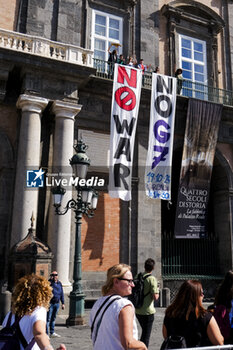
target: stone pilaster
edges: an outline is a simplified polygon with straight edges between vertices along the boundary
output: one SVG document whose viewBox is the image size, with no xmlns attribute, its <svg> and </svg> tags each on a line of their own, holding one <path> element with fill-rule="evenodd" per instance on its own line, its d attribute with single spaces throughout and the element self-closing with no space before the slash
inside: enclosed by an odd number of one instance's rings
<svg viewBox="0 0 233 350">
<path fill-rule="evenodd" d="M 21 94 L 17 102 L 17 108 L 21 110 L 22 115 L 21 120 L 19 140 L 17 162 L 15 186 L 12 223 L 11 244 L 12 245 L 22 239 L 27 235 L 28 229 L 30 226 L 30 220 L 33 210 L 35 218 L 37 217 L 38 195 L 38 188 L 26 188 L 27 170 L 38 170 L 40 165 L 40 150 L 41 128 L 41 114 L 48 103 L 47 99 L 36 96 Z"/>
<path fill-rule="evenodd" d="M 52 111 L 55 115 L 55 128 L 53 150 L 53 173 L 59 173 L 62 178 L 64 173 L 66 178 L 68 173 L 72 174 L 72 169 L 68 161 L 73 157 L 74 125 L 75 117 L 80 111 L 82 106 L 69 103 L 70 102 L 54 101 L 52 107 Z M 69 281 L 70 246 L 71 220 L 71 209 L 64 215 L 56 215 L 53 206 L 51 209 L 51 217 L 49 231 L 49 244 L 54 255 L 53 268 L 57 270 L 59 274 L 59 279 L 63 282 L 64 292 L 68 293 L 71 289 L 71 284 Z M 65 206 L 72 197 L 72 188 L 66 188 L 66 192 L 64 196 L 62 206 Z"/>
</svg>

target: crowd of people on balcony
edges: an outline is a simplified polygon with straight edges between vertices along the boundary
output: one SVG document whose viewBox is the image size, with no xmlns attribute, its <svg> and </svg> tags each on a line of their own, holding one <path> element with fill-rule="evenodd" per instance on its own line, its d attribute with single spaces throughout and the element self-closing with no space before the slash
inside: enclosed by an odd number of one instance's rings
<svg viewBox="0 0 233 350">
<path fill-rule="evenodd" d="M 110 73 L 113 73 L 112 65 L 113 67 L 115 62 L 116 63 L 124 65 L 133 67 L 138 68 L 142 70 L 143 74 L 148 71 L 148 72 L 152 72 L 152 71 L 156 72 L 156 71 L 152 69 L 151 64 L 148 65 L 143 62 L 145 61 L 141 58 L 139 62 L 139 64 L 135 55 L 131 56 L 129 56 L 125 59 L 123 55 L 123 54 L 118 55 L 116 49 L 110 50 L 112 45 L 112 43 L 108 49 L 109 55 L 108 62 L 110 67 L 109 70 Z M 157 67 L 156 67 L 157 69 L 159 68 Z"/>
<path fill-rule="evenodd" d="M 151 64 L 145 64 L 143 58 L 140 59 L 139 64 L 135 55 L 131 56 L 129 56 L 125 59 L 122 53 L 119 56 L 116 49 L 110 50 L 112 46 L 112 44 L 111 44 L 108 49 L 109 55 L 108 61 L 109 67 L 109 71 L 108 69 L 109 75 L 112 79 L 113 78 L 114 68 L 114 64 L 117 63 L 123 65 L 134 67 L 142 70 L 143 78 L 143 86 L 144 84 L 144 75 L 146 72 L 151 73 L 153 72 L 159 74 L 160 72 L 159 66 L 156 66 L 154 69 Z M 183 83 L 182 69 L 178 68 L 175 72 L 174 75 L 177 79 L 177 94 L 181 94 Z M 113 45 L 116 46 L 116 44 Z"/>
</svg>

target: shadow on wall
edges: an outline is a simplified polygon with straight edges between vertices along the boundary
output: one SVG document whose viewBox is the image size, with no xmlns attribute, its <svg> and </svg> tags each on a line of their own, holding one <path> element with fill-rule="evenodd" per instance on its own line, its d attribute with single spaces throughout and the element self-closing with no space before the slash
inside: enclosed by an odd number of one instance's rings
<svg viewBox="0 0 233 350">
<path fill-rule="evenodd" d="M 86 227 L 86 234 L 84 237 L 83 248 L 83 271 L 106 271 L 111 266 L 119 262 L 120 238 L 120 200 L 117 198 L 111 198 L 105 191 L 99 191 L 99 198 L 97 207 L 94 218 L 82 220 Z M 83 233 L 85 232 L 85 228 L 83 226 Z"/>
<path fill-rule="evenodd" d="M 98 260 L 100 263 L 95 262 L 99 267 L 103 265 L 103 253 L 104 239 L 105 229 L 104 216 L 105 208 L 104 197 L 104 193 L 99 191 L 98 205 L 93 218 L 88 218 L 84 215 L 83 225 L 85 221 L 86 233 L 83 245 L 84 257 L 83 266 L 86 271 L 88 268 L 88 260 Z M 88 253 L 89 251 L 89 256 L 84 256 L 88 254 Z"/>
</svg>

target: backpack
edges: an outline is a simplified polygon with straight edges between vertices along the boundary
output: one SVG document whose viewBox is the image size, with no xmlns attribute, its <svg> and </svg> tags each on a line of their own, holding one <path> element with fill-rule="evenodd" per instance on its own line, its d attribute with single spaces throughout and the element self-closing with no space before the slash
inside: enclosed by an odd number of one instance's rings
<svg viewBox="0 0 233 350">
<path fill-rule="evenodd" d="M 22 343 L 23 346 L 25 350 L 31 350 L 31 349 L 35 343 L 35 341 L 34 336 L 30 343 L 28 344 L 20 329 L 19 322 L 21 318 L 19 317 L 15 317 L 15 321 L 11 326 L 11 322 L 12 314 L 10 311 L 7 322 L 6 326 L 0 330 L 0 350 L 20 350 L 20 344 Z"/>
<path fill-rule="evenodd" d="M 221 305 L 217 305 L 214 310 L 213 315 L 215 317 L 216 321 L 225 340 L 229 338 L 230 337 L 231 327 L 230 323 L 229 312 L 226 307 L 227 306 Z"/>
<path fill-rule="evenodd" d="M 161 346 L 160 350 L 173 349 L 187 348 L 186 341 L 184 337 L 182 336 L 170 335 L 172 336 L 167 337 L 163 342 Z"/>
<path fill-rule="evenodd" d="M 142 307 L 143 303 L 145 297 L 151 293 L 149 292 L 144 295 L 144 280 L 151 274 L 148 274 L 144 276 L 143 275 L 142 273 L 139 273 L 134 281 L 135 288 L 134 286 L 132 289 L 132 293 L 128 298 L 133 304 L 135 308 L 139 308 Z"/>
</svg>

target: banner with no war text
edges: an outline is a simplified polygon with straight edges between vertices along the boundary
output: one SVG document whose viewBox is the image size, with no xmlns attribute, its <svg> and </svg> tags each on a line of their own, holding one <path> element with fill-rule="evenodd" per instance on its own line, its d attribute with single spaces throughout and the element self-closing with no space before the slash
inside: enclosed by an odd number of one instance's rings
<svg viewBox="0 0 233 350">
<path fill-rule="evenodd" d="M 109 181 L 109 193 L 112 198 L 122 198 L 120 199 L 127 201 L 131 200 L 131 188 L 132 168 L 134 145 L 140 99 L 142 78 L 142 71 L 138 69 L 116 64 L 114 66 L 114 76 L 112 100 L 111 123 L 110 148 Z"/>
<path fill-rule="evenodd" d="M 169 200 L 171 199 L 171 173 L 173 144 L 175 119 L 176 99 L 176 78 L 152 73 L 152 90 L 151 99 L 150 122 L 148 148 L 145 177 L 146 193 L 148 197 Z"/>
</svg>

